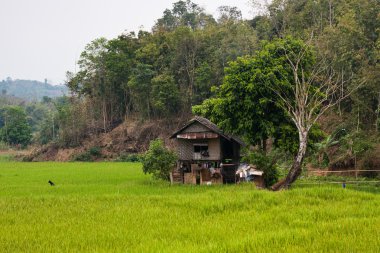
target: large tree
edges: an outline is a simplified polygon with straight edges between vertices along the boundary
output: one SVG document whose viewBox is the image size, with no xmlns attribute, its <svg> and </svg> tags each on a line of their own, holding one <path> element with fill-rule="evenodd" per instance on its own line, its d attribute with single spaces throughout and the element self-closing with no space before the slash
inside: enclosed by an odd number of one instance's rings
<svg viewBox="0 0 380 253">
<path fill-rule="evenodd" d="M 340 86 L 343 82 L 335 82 L 334 73 L 321 62 L 317 61 L 314 50 L 301 40 L 286 37 L 285 39 L 278 39 L 266 44 L 254 57 L 239 58 L 237 62 L 232 62 L 227 70 L 223 85 L 218 89 L 216 97 L 205 101 L 202 105 L 194 108 L 195 113 L 199 113 L 209 117 L 227 131 L 242 135 L 252 144 L 264 143 L 267 138 L 271 137 L 276 138 L 275 143 L 283 143 L 280 139 L 287 135 L 290 129 L 298 133 L 298 139 L 293 140 L 298 143 L 298 149 L 292 166 L 287 177 L 282 184 L 276 185 L 276 189 L 289 187 L 300 175 L 312 128 L 323 113 L 333 105 L 342 99 L 340 92 Z M 287 133 L 281 134 L 282 130 Z M 291 121 L 293 125 L 289 125 Z"/>
<path fill-rule="evenodd" d="M 239 58 L 235 62 L 230 62 L 229 66 L 225 70 L 225 76 L 222 86 L 215 88 L 216 94 L 213 98 L 204 101 L 202 105 L 193 107 L 194 113 L 203 115 L 215 122 L 226 131 L 243 136 L 247 142 L 254 145 L 258 144 L 265 150 L 266 140 L 271 137 L 275 137 L 275 144 L 281 145 L 288 141 L 289 131 L 295 130 L 286 114 L 286 112 L 280 105 L 277 100 L 277 96 L 270 87 L 280 86 L 283 87 L 289 87 L 292 77 L 291 68 L 286 67 L 286 58 L 283 51 L 279 50 L 279 46 L 289 48 L 299 48 L 301 41 L 290 39 L 279 40 L 274 43 L 268 43 L 252 57 L 248 56 Z M 310 64 L 313 60 L 312 55 L 308 55 L 305 59 L 304 64 Z"/>
<path fill-rule="evenodd" d="M 348 96 L 351 93 L 342 89 L 345 83 L 340 74 L 335 72 L 328 62 L 322 58 L 315 59 L 315 53 L 309 43 L 299 43 L 299 47 L 289 48 L 279 42 L 276 46 L 283 54 L 286 61 L 285 63 L 292 76 L 286 75 L 277 70 L 273 73 L 286 81 L 284 84 L 280 83 L 269 87 L 277 96 L 279 106 L 284 109 L 298 130 L 299 146 L 297 154 L 286 178 L 272 187 L 272 189 L 276 190 L 289 187 L 301 174 L 303 161 L 306 154 L 310 130 L 317 122 L 320 117 L 328 110 Z M 281 65 L 275 67 L 281 69 Z M 308 58 L 313 60 L 306 61 Z"/>
</svg>

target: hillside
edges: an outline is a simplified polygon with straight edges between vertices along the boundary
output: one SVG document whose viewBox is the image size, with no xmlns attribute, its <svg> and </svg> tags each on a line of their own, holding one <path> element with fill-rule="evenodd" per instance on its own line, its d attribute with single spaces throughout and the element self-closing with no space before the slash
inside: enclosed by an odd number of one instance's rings
<svg viewBox="0 0 380 253">
<path fill-rule="evenodd" d="M 146 151 L 149 145 L 150 141 L 159 138 L 163 139 L 165 141 L 166 145 L 173 148 L 173 142 L 169 139 L 172 133 L 184 124 L 188 120 L 187 119 L 163 120 L 155 120 L 142 122 L 138 120 L 128 120 L 119 125 L 111 131 L 106 133 L 95 134 L 84 139 L 79 147 L 70 147 L 62 148 L 55 144 L 49 144 L 32 150 L 30 154 L 25 157 L 25 160 L 30 161 L 69 161 L 74 159 L 79 155 L 84 154 L 92 148 L 98 148 L 102 155 L 96 159 L 99 160 L 113 160 L 123 155 L 140 153 Z"/>
<path fill-rule="evenodd" d="M 45 96 L 53 98 L 68 94 L 68 90 L 66 86 L 60 85 L 53 85 L 46 82 L 41 82 L 33 80 L 18 80 L 20 79 L 13 80 L 9 78 L 6 80 L 2 80 L 0 83 L 0 90 L 2 95 L 12 96 L 24 99 L 30 101 L 39 101 Z"/>
</svg>

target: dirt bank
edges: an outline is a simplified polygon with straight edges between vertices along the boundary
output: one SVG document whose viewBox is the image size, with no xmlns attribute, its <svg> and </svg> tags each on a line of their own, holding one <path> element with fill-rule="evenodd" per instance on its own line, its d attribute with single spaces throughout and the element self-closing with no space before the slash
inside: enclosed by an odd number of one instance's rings
<svg viewBox="0 0 380 253">
<path fill-rule="evenodd" d="M 100 148 L 102 154 L 99 160 L 111 160 L 117 158 L 120 154 L 131 153 L 140 153 L 146 151 L 151 140 L 158 138 L 160 138 L 164 140 L 167 146 L 173 147 L 173 143 L 169 138 L 172 133 L 186 122 L 189 119 L 178 119 L 174 120 L 158 120 L 150 121 L 128 120 L 122 123 L 108 133 L 102 133 L 88 137 L 82 141 L 81 145 L 77 147 L 63 148 L 58 145 L 52 144 L 47 145 L 33 149 L 29 154 L 25 156 L 25 160 L 32 161 L 70 161 L 77 155 L 85 152 L 94 147 Z"/>
</svg>

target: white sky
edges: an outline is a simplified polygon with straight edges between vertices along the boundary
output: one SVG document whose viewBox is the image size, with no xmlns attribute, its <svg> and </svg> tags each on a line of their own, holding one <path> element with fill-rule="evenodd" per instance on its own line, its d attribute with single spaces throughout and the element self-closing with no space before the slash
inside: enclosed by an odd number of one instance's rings
<svg viewBox="0 0 380 253">
<path fill-rule="evenodd" d="M 86 44 L 99 37 L 113 38 L 125 31 L 138 31 L 141 26 L 146 30 L 150 30 L 155 21 L 162 16 L 163 11 L 167 8 L 172 9 L 172 3 L 177 0 L 137 0 L 133 1 L 127 0 L 0 0 L 0 80 L 4 79 L 9 76 L 15 79 L 29 79 L 42 81 L 45 77 L 51 82 L 55 84 L 63 83 L 66 71 L 75 71 L 75 63 Z M 196 3 L 205 8 L 208 13 L 216 15 L 218 7 L 222 5 L 237 6 L 242 12 L 244 18 L 251 18 L 252 9 L 246 0 L 192 0 Z"/>
</svg>

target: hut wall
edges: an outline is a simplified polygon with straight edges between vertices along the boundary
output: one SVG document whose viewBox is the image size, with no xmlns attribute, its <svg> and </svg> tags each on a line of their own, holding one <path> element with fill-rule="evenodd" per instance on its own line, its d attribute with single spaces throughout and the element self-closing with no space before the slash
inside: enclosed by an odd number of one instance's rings
<svg viewBox="0 0 380 253">
<path fill-rule="evenodd" d="M 208 144 L 208 148 L 209 156 L 207 157 L 203 157 L 202 160 L 220 160 L 221 158 L 220 153 L 221 155 L 220 148 L 220 140 L 219 138 L 217 139 L 205 139 L 195 140 L 177 139 L 178 149 L 178 153 L 180 160 L 193 160 L 194 148 L 194 144 Z"/>
<path fill-rule="evenodd" d="M 218 139 L 210 139 L 208 140 L 209 150 L 209 160 L 220 160 L 221 158 L 220 141 L 219 137 Z"/>
</svg>

